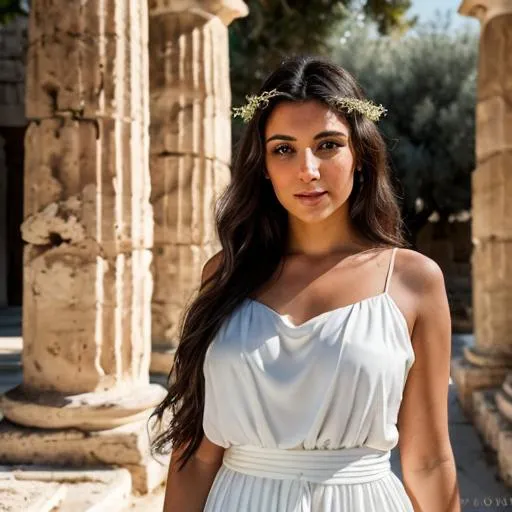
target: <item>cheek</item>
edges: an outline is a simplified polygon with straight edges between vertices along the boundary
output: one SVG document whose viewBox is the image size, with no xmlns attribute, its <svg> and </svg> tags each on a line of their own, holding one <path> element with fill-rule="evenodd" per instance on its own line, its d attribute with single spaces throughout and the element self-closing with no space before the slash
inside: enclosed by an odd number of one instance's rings
<svg viewBox="0 0 512 512">
<path fill-rule="evenodd" d="M 329 165 L 325 166 L 324 175 L 325 180 L 337 185 L 337 188 L 341 190 L 352 184 L 353 180 L 353 160 L 350 156 L 341 158 L 335 162 L 333 162 Z"/>
<path fill-rule="evenodd" d="M 275 187 L 284 187 L 291 183 L 294 178 L 297 179 L 295 167 L 288 161 L 284 160 L 278 160 L 274 159 L 271 161 L 267 161 L 267 170 L 272 182 Z"/>
</svg>

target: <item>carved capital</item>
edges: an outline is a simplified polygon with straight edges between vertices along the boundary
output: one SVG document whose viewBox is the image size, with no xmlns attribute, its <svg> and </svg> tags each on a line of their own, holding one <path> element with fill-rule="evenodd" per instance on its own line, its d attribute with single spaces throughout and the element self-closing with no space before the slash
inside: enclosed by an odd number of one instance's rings
<svg viewBox="0 0 512 512">
<path fill-rule="evenodd" d="M 486 25 L 490 20 L 498 16 L 506 14 L 512 14 L 512 0 L 462 0 L 458 10 L 461 15 L 469 16 L 477 18 L 480 22 L 482 26 Z"/>
<path fill-rule="evenodd" d="M 214 17 L 219 18 L 227 26 L 234 20 L 240 17 L 244 17 L 248 15 L 248 8 L 243 0 L 148 0 L 149 14 L 152 16 L 171 13 L 180 13 L 185 12 L 197 14 L 207 19 Z"/>
</svg>

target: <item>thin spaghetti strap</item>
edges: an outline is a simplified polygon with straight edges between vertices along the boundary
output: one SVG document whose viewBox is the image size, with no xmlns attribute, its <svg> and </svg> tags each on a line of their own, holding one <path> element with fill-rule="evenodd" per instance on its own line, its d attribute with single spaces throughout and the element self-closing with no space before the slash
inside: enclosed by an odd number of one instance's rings
<svg viewBox="0 0 512 512">
<path fill-rule="evenodd" d="M 389 286 L 391 279 L 392 274 L 394 267 L 394 266 L 395 257 L 397 249 L 396 247 L 392 249 L 392 253 L 391 255 L 390 262 L 386 279 L 384 293 L 388 293 Z"/>
</svg>

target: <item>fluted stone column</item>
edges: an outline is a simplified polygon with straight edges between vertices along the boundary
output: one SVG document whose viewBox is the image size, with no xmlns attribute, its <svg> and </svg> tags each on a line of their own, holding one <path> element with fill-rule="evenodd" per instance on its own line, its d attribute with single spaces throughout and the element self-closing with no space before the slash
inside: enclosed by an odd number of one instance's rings
<svg viewBox="0 0 512 512">
<path fill-rule="evenodd" d="M 452 371 L 463 407 L 471 415 L 486 440 L 498 453 L 501 474 L 506 483 L 512 486 L 512 360 L 512 205 L 510 199 L 512 192 L 512 80 L 512 0 L 464 0 L 458 10 L 463 14 L 477 17 L 481 23 L 481 28 L 478 82 L 476 152 L 477 167 L 473 174 L 472 190 L 473 194 L 473 295 L 476 346 L 466 349 L 462 359 L 454 361 Z"/>
<path fill-rule="evenodd" d="M 172 364 L 172 356 L 177 344 L 180 318 L 183 310 L 199 287 L 202 267 L 207 259 L 219 250 L 214 223 L 213 211 L 215 200 L 230 180 L 231 130 L 228 37 L 227 25 L 234 19 L 247 14 L 247 7 L 241 0 L 191 1 L 169 2 L 162 0 L 149 0 L 150 14 L 150 83 L 151 113 L 150 136 L 151 201 L 154 212 L 154 232 L 153 273 L 155 286 L 152 301 L 152 342 L 153 348 L 151 370 L 158 373 L 168 373 Z"/>
<path fill-rule="evenodd" d="M 0 404 L 6 417 L 15 424 L 61 431 L 16 430 L 5 425 L 0 431 L 0 461 L 18 463 L 112 464 L 130 467 L 136 488 L 142 492 L 159 483 L 163 474 L 148 476 L 147 469 L 152 463 L 147 446 L 146 421 L 148 414 L 166 393 L 162 387 L 149 383 L 152 276 L 150 271 L 153 225 L 150 201 L 149 148 L 148 18 L 146 0 L 90 0 L 82 3 L 64 0 L 32 0 L 30 12 L 27 75 L 26 112 L 29 123 L 25 141 L 25 220 L 21 228 L 26 245 L 24 255 L 23 341 L 23 384 L 8 392 Z M 80 434 L 68 427 L 93 433 Z"/>
</svg>

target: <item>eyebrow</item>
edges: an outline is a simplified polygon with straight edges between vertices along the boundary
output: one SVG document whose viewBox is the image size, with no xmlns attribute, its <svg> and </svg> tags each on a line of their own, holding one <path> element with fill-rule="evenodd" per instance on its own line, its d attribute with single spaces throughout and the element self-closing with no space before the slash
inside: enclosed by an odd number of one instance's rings
<svg viewBox="0 0 512 512">
<path fill-rule="evenodd" d="M 325 137 L 329 137 L 336 136 L 348 138 L 348 136 L 346 133 L 337 131 L 323 131 L 314 136 L 314 141 Z M 295 140 L 297 139 L 288 135 L 279 134 L 275 134 L 268 138 L 265 143 L 267 143 L 273 140 L 297 141 Z"/>
</svg>

